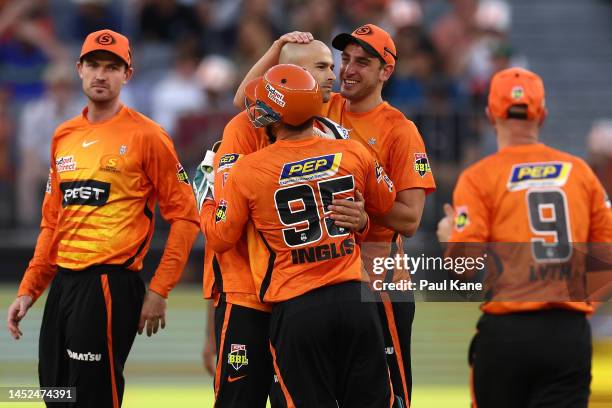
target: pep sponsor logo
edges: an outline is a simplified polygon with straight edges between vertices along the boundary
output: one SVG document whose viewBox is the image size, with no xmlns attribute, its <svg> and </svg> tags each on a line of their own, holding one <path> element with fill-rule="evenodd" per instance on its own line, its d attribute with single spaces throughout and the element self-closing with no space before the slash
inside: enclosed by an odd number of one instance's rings
<svg viewBox="0 0 612 408">
<path fill-rule="evenodd" d="M 545 162 L 541 163 L 525 163 L 514 165 L 512 169 L 508 183 L 508 191 L 518 191 L 532 187 L 563 186 L 566 182 L 569 174 L 571 170 L 572 164 L 567 162 Z"/>
<path fill-rule="evenodd" d="M 332 154 L 305 159 L 297 162 L 293 162 L 284 164 L 279 181 L 279 185 L 287 185 L 295 183 L 320 179 L 335 175 L 339 169 L 342 157 L 342 153 Z"/>
<path fill-rule="evenodd" d="M 218 172 L 231 168 L 238 160 L 240 158 L 240 154 L 234 153 L 229 153 L 222 156 L 221 157 L 219 161 L 217 172 Z"/>
</svg>

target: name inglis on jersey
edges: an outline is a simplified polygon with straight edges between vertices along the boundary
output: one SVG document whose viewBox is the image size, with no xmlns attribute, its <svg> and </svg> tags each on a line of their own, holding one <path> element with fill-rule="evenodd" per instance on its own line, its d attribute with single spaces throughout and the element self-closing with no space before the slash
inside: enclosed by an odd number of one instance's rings
<svg viewBox="0 0 612 408">
<path fill-rule="evenodd" d="M 77 181 L 60 183 L 60 188 L 63 194 L 62 207 L 73 205 L 102 206 L 106 204 L 110 195 L 110 183 L 93 180 L 81 180 Z"/>
<path fill-rule="evenodd" d="M 292 261 L 293 264 L 300 264 L 309 263 L 328 260 L 337 258 L 352 254 L 354 251 L 355 242 L 351 237 L 342 241 L 339 246 L 335 243 L 321 245 L 304 248 L 294 249 L 291 251 Z"/>
</svg>

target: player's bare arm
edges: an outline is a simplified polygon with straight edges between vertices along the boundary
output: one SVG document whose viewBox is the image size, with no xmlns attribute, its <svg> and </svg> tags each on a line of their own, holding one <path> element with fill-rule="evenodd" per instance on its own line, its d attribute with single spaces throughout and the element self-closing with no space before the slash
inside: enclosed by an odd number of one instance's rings
<svg viewBox="0 0 612 408">
<path fill-rule="evenodd" d="M 7 317 L 7 328 L 12 337 L 16 340 L 20 339 L 23 334 L 19 327 L 19 323 L 25 316 L 27 312 L 33 303 L 32 297 L 27 295 L 23 295 L 16 298 L 10 306 L 8 310 Z"/>
<path fill-rule="evenodd" d="M 382 224 L 407 237 L 414 235 L 420 223 L 425 201 L 425 190 L 420 188 L 402 190 L 397 193 L 396 199 L 390 212 L 383 216 L 374 218 L 376 222 Z"/>
<path fill-rule="evenodd" d="M 252 80 L 264 74 L 271 67 L 279 63 L 279 56 L 284 45 L 288 43 L 295 43 L 304 44 L 315 40 L 311 33 L 307 32 L 293 31 L 294 32 L 287 33 L 278 38 L 271 46 L 268 50 L 255 64 L 248 72 L 239 86 L 235 95 L 233 102 L 233 105 L 241 109 L 244 108 L 244 90 L 247 84 Z"/>
</svg>

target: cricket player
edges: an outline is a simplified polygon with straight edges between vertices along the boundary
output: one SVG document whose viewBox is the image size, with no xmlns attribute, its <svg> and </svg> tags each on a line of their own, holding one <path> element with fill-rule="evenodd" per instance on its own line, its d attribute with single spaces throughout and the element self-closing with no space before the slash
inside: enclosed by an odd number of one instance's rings
<svg viewBox="0 0 612 408">
<path fill-rule="evenodd" d="M 601 184 L 587 164 L 581 159 L 540 143 L 538 134 L 547 114 L 543 81 L 536 73 L 520 68 L 510 68 L 497 73 L 492 80 L 488 100 L 487 115 L 497 134 L 498 152 L 481 160 L 462 172 L 455 188 L 452 207 L 445 206 L 446 217 L 439 222 L 438 240 L 449 243 L 446 255 L 453 256 L 465 251 L 466 243 L 490 243 L 500 264 L 489 284 L 488 300 L 481 306 L 483 313 L 470 351 L 473 385 L 472 406 L 482 408 L 529 407 L 587 408 L 591 375 L 591 331 L 587 316 L 595 309 L 585 298 L 589 294 L 585 288 L 584 255 L 578 243 L 594 243 L 610 256 L 609 245 L 612 241 L 612 214 L 608 200 Z"/>
<path fill-rule="evenodd" d="M 268 340 L 269 321 L 271 306 L 258 300 L 251 275 L 251 261 L 248 255 L 247 235 L 253 234 L 252 225 L 247 223 L 246 232 L 233 248 L 223 253 L 216 253 L 207 244 L 204 279 L 204 298 L 214 299 L 214 318 L 209 318 L 208 331 L 205 343 L 205 364 L 214 376 L 215 407 L 235 407 L 240 406 L 265 407 L 273 378 L 273 370 Z M 256 128 L 252 125 L 247 112 L 243 111 L 232 119 L 225 128 L 221 142 L 214 156 L 213 168 L 215 197 L 222 196 L 227 179 L 237 161 L 263 148 L 276 140 L 269 127 Z M 324 102 L 329 99 L 334 78 L 332 53 L 327 46 L 319 41 L 314 41 L 304 33 L 294 32 L 283 35 L 274 43 L 269 54 L 274 54 L 284 63 L 293 63 L 307 69 L 318 82 Z M 358 231 L 365 227 L 367 219 L 362 200 L 336 200 L 331 208 L 336 212 L 329 216 L 336 221 L 338 226 Z M 319 136 L 323 129 L 341 139 L 343 131 L 324 118 L 319 117 L 315 123 Z M 232 362 L 233 356 L 232 347 L 244 349 L 243 354 L 247 356 L 247 364 L 236 364 Z M 279 389 L 275 388 L 276 392 L 271 396 L 272 406 L 276 408 Z M 196 190 L 200 183 L 194 183 Z"/>
<path fill-rule="evenodd" d="M 321 115 L 335 122 L 348 133 L 348 137 L 358 141 L 369 150 L 383 167 L 395 185 L 397 196 L 392 210 L 383 217 L 371 217 L 371 226 L 363 239 L 362 256 L 366 270 L 372 275 L 372 259 L 376 257 L 393 257 L 404 252 L 400 234 L 409 237 L 415 233 L 420 223 L 426 195 L 435 190 L 435 184 L 423 141 L 415 125 L 400 112 L 382 99 L 382 88 L 393 72 L 397 58 L 395 44 L 388 33 L 376 25 L 366 24 L 349 33 L 338 34 L 332 42 L 332 46 L 342 51 L 342 63 L 340 69 L 340 93 L 331 93 L 328 101 L 324 103 Z M 410 292 L 392 294 L 382 293 L 379 311 L 385 334 L 385 346 L 395 394 L 405 405 L 409 405 L 412 384 L 410 348 L 412 323 L 415 309 Z M 238 89 L 234 103 L 243 98 L 246 84 L 261 73 L 260 69 L 274 63 L 274 52 L 271 48 L 249 72 Z M 397 271 L 389 269 L 384 276 L 385 281 L 396 281 L 409 278 L 405 271 Z M 296 43 L 294 47 L 301 47 L 303 43 Z M 302 37 L 302 42 L 306 41 L 308 37 Z"/>
<path fill-rule="evenodd" d="M 257 82 L 251 100 L 256 102 L 246 110 L 255 127 L 268 127 L 276 139 L 274 143 L 237 161 L 227 179 L 223 196 L 216 202 L 206 200 L 201 212 L 201 227 L 210 245 L 218 254 L 231 249 L 242 236 L 245 225 L 251 220 L 255 229 L 248 242 L 255 292 L 259 301 L 273 304 L 270 325 L 270 343 L 275 371 L 288 407 L 376 407 L 391 406 L 393 400 L 384 351 L 383 338 L 375 304 L 363 301 L 362 296 L 374 297 L 361 283 L 362 267 L 354 233 L 331 220 L 329 206 L 334 198 L 353 197 L 356 189 L 364 192 L 366 210 L 372 214 L 382 215 L 392 207 L 395 195 L 392 183 L 372 156 L 359 143 L 348 140 L 329 140 L 315 136 L 312 128 L 314 117 L 321 111 L 322 97 L 317 81 L 304 69 L 295 65 L 286 64 L 273 67 Z"/>
<path fill-rule="evenodd" d="M 166 297 L 179 279 L 198 231 L 198 214 L 187 174 L 178 160 L 172 141 L 160 126 L 121 102 L 120 91 L 133 75 L 130 45 L 126 37 L 109 29 L 90 33 L 84 41 L 76 68 L 88 100 L 82 114 L 60 125 L 55 131 L 52 141 L 50 174 L 42 209 L 41 230 L 33 257 L 19 287 L 17 298 L 8 309 L 8 330 L 16 340 L 22 335 L 19 322 L 51 282 L 42 321 L 39 346 L 39 378 L 41 387 L 77 387 L 77 402 L 65 405 L 72 407 L 120 407 L 124 389 L 123 369 L 136 334 L 146 330 L 148 337 L 165 326 Z M 147 290 L 139 274 L 154 231 L 154 209 L 157 201 L 163 218 L 172 224 L 162 259 Z"/>
</svg>

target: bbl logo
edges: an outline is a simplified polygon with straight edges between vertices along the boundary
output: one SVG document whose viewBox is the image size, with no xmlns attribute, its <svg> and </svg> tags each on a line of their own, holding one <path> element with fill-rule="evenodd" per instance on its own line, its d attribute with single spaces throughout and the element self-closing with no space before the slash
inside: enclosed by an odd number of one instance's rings
<svg viewBox="0 0 612 408">
<path fill-rule="evenodd" d="M 182 182 L 189 185 L 189 181 L 187 172 L 184 170 L 183 166 L 179 163 L 177 164 L 176 165 L 177 173 L 177 177 L 178 181 Z"/>
<path fill-rule="evenodd" d="M 228 354 L 228 358 L 227 362 L 236 370 L 239 370 L 243 366 L 248 365 L 248 361 L 246 345 L 238 344 L 231 344 L 230 352 Z"/>
<path fill-rule="evenodd" d="M 424 177 L 426 173 L 431 172 L 431 170 L 426 153 L 416 153 L 415 152 L 414 169 L 421 177 Z"/>
<path fill-rule="evenodd" d="M 224 222 L 226 221 L 227 211 L 227 201 L 222 199 L 219 203 L 215 212 L 215 221 L 216 223 L 220 222 Z"/>
</svg>

